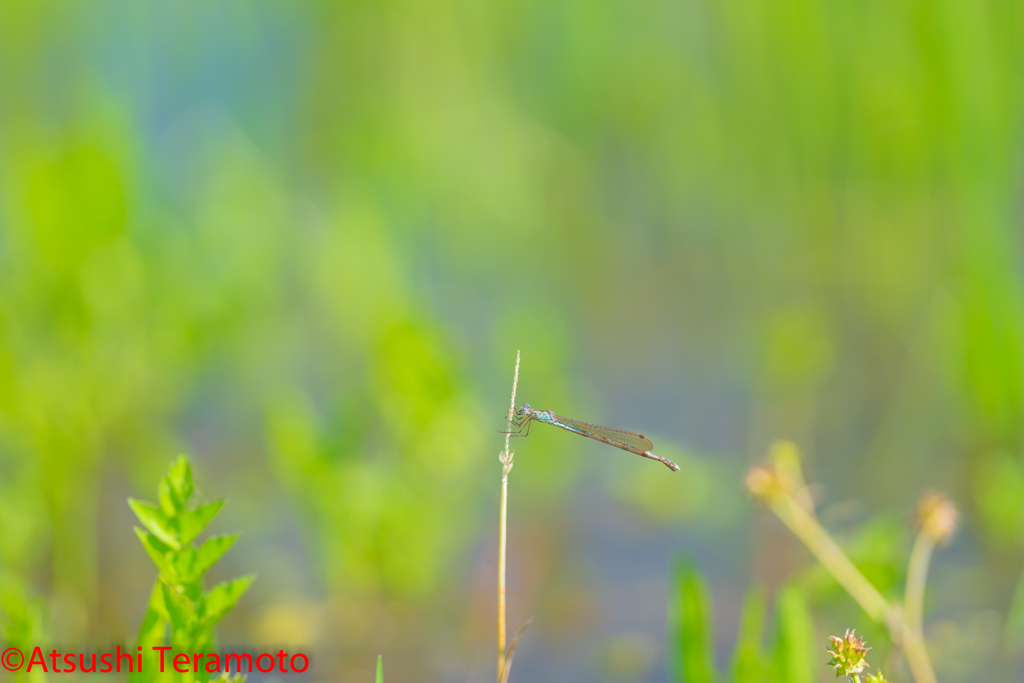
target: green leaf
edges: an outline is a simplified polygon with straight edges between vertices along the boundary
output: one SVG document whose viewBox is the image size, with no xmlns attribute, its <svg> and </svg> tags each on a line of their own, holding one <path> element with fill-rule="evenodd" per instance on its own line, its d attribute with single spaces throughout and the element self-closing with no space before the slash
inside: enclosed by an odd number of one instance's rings
<svg viewBox="0 0 1024 683">
<path fill-rule="evenodd" d="M 165 634 L 165 621 L 161 611 L 152 606 L 148 606 L 139 631 L 137 644 L 146 649 L 163 643 Z"/>
<path fill-rule="evenodd" d="M 192 627 L 187 633 L 181 641 L 183 650 L 192 653 L 204 653 L 213 651 L 213 639 L 212 628 L 205 625 L 199 622 L 195 622 Z"/>
<path fill-rule="evenodd" d="M 161 507 L 167 515 L 174 516 L 184 511 L 191 496 L 194 491 L 194 482 L 191 468 L 186 456 L 180 455 L 172 464 L 167 473 L 161 481 L 159 493 Z"/>
<path fill-rule="evenodd" d="M 383 672 L 382 657 L 380 654 L 378 657 L 376 669 L 376 677 L 375 679 L 376 683 L 383 683 Z"/>
<path fill-rule="evenodd" d="M 201 637 L 189 644 L 190 652 L 209 654 L 213 652 L 212 643 L 212 635 L 209 628 L 201 628 Z M 212 674 L 206 670 L 206 660 L 205 658 L 199 662 L 198 672 L 193 673 L 194 679 L 197 683 L 205 683 L 211 679 Z"/>
<path fill-rule="evenodd" d="M 193 544 L 186 546 L 172 558 L 174 569 L 180 579 L 180 583 L 190 585 L 198 585 L 207 569 L 223 555 L 239 537 L 238 533 L 230 533 L 230 535 L 218 536 L 213 537 L 197 549 Z M 199 596 L 188 594 L 193 599 Z"/>
<path fill-rule="evenodd" d="M 164 479 L 168 485 L 168 494 L 171 499 L 170 501 L 178 511 L 184 510 L 188 500 L 196 489 L 196 484 L 193 478 L 193 473 L 186 457 L 181 455 L 172 463 Z"/>
<path fill-rule="evenodd" d="M 179 552 L 173 555 L 170 560 L 175 578 L 172 583 L 177 590 L 194 602 L 202 600 L 203 589 L 200 583 L 203 572 L 197 570 L 197 559 L 198 553 L 196 548 L 191 544 L 186 546 Z"/>
<path fill-rule="evenodd" d="M 222 618 L 236 603 L 256 578 L 256 574 L 248 574 L 228 581 L 220 583 L 213 587 L 206 595 L 204 604 L 203 623 L 210 627 Z"/>
<path fill-rule="evenodd" d="M 139 632 L 139 640 L 137 644 L 144 647 L 148 644 L 153 645 L 164 643 L 165 624 L 169 622 L 163 596 L 163 582 L 157 579 L 153 587 L 147 607 L 147 612 Z M 150 614 L 155 614 L 157 618 L 156 622 L 151 621 Z"/>
<path fill-rule="evenodd" d="M 207 539 L 198 549 L 195 566 L 196 570 L 200 576 L 203 574 L 225 554 L 233 545 L 240 535 L 239 533 L 213 536 Z"/>
<path fill-rule="evenodd" d="M 161 541 L 175 550 L 180 548 L 181 544 L 178 540 L 178 535 L 175 531 L 176 527 L 173 520 L 167 517 L 161 509 L 152 503 L 135 499 L 129 497 L 128 504 L 142 524 Z"/>
<path fill-rule="evenodd" d="M 163 477 L 159 485 L 158 496 L 160 507 L 165 514 L 173 517 L 180 513 L 184 508 L 184 506 L 176 495 L 170 482 L 167 477 Z"/>
<path fill-rule="evenodd" d="M 163 605 L 166 612 L 165 616 L 170 623 L 174 631 L 183 631 L 190 627 L 195 618 L 195 608 L 191 601 L 166 583 L 161 581 Z"/>
<path fill-rule="evenodd" d="M 733 663 L 734 683 L 760 683 L 765 679 L 766 665 L 762 648 L 762 636 L 766 598 L 764 590 L 760 588 L 753 588 L 748 593 L 744 602 Z"/>
<path fill-rule="evenodd" d="M 691 563 L 686 563 L 677 572 L 677 594 L 674 607 L 674 618 L 677 630 L 678 680 L 684 683 L 713 683 L 718 676 L 714 663 L 712 650 L 713 640 L 713 630 L 712 626 L 713 608 L 710 594 L 703 576 Z"/>
<path fill-rule="evenodd" d="M 153 646 L 162 646 L 164 642 L 167 622 L 165 615 L 166 611 L 163 604 L 162 589 L 162 582 L 158 579 L 154 584 L 143 620 L 140 627 L 136 644 L 143 647 L 144 657 L 144 663 L 143 670 L 137 670 L 129 674 L 129 683 L 145 683 L 154 680 L 156 670 Z M 151 661 L 155 666 L 149 666 Z"/>
<path fill-rule="evenodd" d="M 197 550 L 194 545 L 190 544 L 184 547 L 171 558 L 176 574 L 181 577 L 182 582 L 190 582 L 195 581 L 198 577 L 194 576 L 197 556 Z"/>
<path fill-rule="evenodd" d="M 133 529 L 148 554 L 159 569 L 161 574 L 167 580 L 172 582 L 176 581 L 177 574 L 171 560 L 173 553 L 169 546 L 160 541 L 156 536 L 145 531 L 137 527 L 133 527 Z"/>
<path fill-rule="evenodd" d="M 184 545 L 195 539 L 223 506 L 225 500 L 221 499 L 204 504 L 194 509 L 186 511 L 180 514 L 177 519 L 179 534 L 179 544 Z"/>
<path fill-rule="evenodd" d="M 806 599 L 802 591 L 794 585 L 787 585 L 778 593 L 776 606 L 777 616 L 776 640 L 773 656 L 771 682 L 776 683 L 815 683 L 820 649 L 815 640 L 813 621 Z"/>
</svg>

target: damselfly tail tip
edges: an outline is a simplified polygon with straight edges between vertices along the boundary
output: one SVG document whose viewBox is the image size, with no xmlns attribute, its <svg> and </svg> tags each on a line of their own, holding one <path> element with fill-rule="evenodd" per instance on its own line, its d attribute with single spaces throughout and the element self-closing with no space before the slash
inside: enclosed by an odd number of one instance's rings
<svg viewBox="0 0 1024 683">
<path fill-rule="evenodd" d="M 679 471 L 680 467 L 674 462 L 664 458 L 663 462 L 670 470 L 675 471 Z"/>
</svg>

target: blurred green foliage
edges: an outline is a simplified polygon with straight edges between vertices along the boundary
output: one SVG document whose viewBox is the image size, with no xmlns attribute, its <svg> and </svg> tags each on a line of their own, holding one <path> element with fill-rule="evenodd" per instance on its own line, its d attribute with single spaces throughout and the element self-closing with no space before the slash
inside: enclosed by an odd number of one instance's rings
<svg viewBox="0 0 1024 683">
<path fill-rule="evenodd" d="M 102 0 L 86 5 L 11 2 L 0 5 L 0 568 L 4 621 L 64 640 L 123 637 L 130 610 L 110 575 L 132 556 L 105 544 L 106 501 L 156 478 L 167 452 L 193 452 L 218 490 L 230 483 L 253 527 L 269 529 L 260 551 L 272 557 L 285 536 L 313 568 L 317 595 L 365 662 L 378 625 L 421 661 L 432 647 L 428 624 L 464 618 L 449 600 L 489 509 L 507 376 L 516 348 L 524 349 L 523 395 L 539 404 L 596 421 L 631 404 L 637 411 L 623 427 L 649 429 L 690 442 L 694 475 L 672 492 L 646 471 L 602 478 L 610 495 L 654 524 L 742 523 L 733 475 L 776 436 L 800 440 L 825 486 L 859 480 L 870 510 L 903 510 L 924 486 L 943 487 L 964 503 L 982 547 L 970 551 L 990 587 L 948 607 L 960 615 L 1005 606 L 1020 573 L 1024 326 L 1019 233 L 1022 33 L 1020 8 L 998 0 L 834 3 L 813 0 L 601 2 L 310 2 L 136 3 Z M 540 537 L 583 471 L 577 441 L 536 434 L 515 460 L 521 527 Z M 879 583 L 895 579 L 897 542 L 883 528 L 863 549 Z M 703 451 L 733 460 L 708 465 Z"/>
<path fill-rule="evenodd" d="M 691 563 L 677 569 L 677 592 L 671 614 L 675 617 L 678 664 L 678 680 L 687 683 L 713 683 L 718 677 L 714 660 L 713 613 L 710 592 L 704 578 Z"/>
<path fill-rule="evenodd" d="M 765 667 L 764 662 L 763 632 L 766 607 L 765 590 L 753 587 L 744 598 L 738 634 L 732 659 L 732 672 L 734 683 L 760 683 L 763 679 Z"/>
<path fill-rule="evenodd" d="M 3 621 L 0 625 L 0 637 L 4 643 L 17 648 L 24 654 L 28 653 L 24 660 L 31 660 L 33 649 L 37 644 L 47 642 L 47 637 L 44 630 L 43 607 L 40 600 L 26 597 L 24 589 L 19 586 L 4 585 L 0 594 L 0 608 Z M 48 679 L 46 672 L 40 667 L 36 666 L 30 672 L 18 671 L 11 676 L 18 682 L 45 683 Z"/>
<path fill-rule="evenodd" d="M 1004 633 L 1006 649 L 1019 654 L 1024 648 L 1024 575 L 1016 589 L 1008 611 Z"/>
<path fill-rule="evenodd" d="M 817 640 L 808 603 L 802 591 L 797 586 L 788 586 L 779 592 L 775 608 L 777 616 L 775 639 L 769 679 L 781 683 L 812 683 L 818 678 L 820 651 L 815 645 Z"/>
<path fill-rule="evenodd" d="M 751 588 L 745 597 L 737 635 L 731 657 L 731 670 L 725 678 L 718 673 L 715 662 L 712 596 L 702 573 L 691 564 L 681 565 L 676 574 L 676 592 L 669 616 L 673 622 L 675 647 L 669 654 L 674 657 L 678 682 L 683 683 L 712 683 L 725 680 L 741 683 L 812 683 L 818 679 L 820 655 L 811 612 L 803 590 L 794 585 L 784 586 L 774 597 L 773 611 L 775 615 L 771 649 L 766 649 L 763 640 L 766 597 L 762 588 Z"/>
<path fill-rule="evenodd" d="M 984 454 L 980 459 L 974 490 L 978 506 L 979 515 L 985 523 L 985 528 L 991 540 L 999 545 L 1018 545 L 1024 538 L 1024 467 L 1020 464 L 1020 459 L 1002 451 Z"/>
</svg>

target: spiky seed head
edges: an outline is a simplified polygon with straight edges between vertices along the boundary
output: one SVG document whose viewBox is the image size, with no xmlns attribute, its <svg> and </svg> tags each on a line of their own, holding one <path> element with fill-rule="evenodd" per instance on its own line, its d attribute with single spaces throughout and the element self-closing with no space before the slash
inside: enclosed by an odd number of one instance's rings
<svg viewBox="0 0 1024 683">
<path fill-rule="evenodd" d="M 863 655 L 872 648 L 865 646 L 863 638 L 856 637 L 854 630 L 847 629 L 843 638 L 833 636 L 829 637 L 831 648 L 827 648 L 827 652 L 832 658 L 826 663 L 835 669 L 837 678 L 844 676 L 850 676 L 861 673 L 868 665 Z"/>
</svg>

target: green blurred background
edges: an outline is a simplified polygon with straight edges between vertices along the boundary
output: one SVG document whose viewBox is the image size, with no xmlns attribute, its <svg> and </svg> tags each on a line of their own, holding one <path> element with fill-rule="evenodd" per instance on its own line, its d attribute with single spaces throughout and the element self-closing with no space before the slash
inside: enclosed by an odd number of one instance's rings
<svg viewBox="0 0 1024 683">
<path fill-rule="evenodd" d="M 886 641 L 776 521 L 744 498 L 741 476 L 776 437 L 799 443 L 823 518 L 886 595 L 900 595 L 916 498 L 929 487 L 949 492 L 965 514 L 957 541 L 934 559 L 925 623 L 940 681 L 1015 680 L 1022 662 L 1002 643 L 1006 613 L 1024 562 L 1024 302 L 1021 265 L 1024 9 L 1006 0 L 778 0 L 272 2 L 2 2 L 0 7 L 0 612 L 31 614 L 48 643 L 121 643 L 137 630 L 155 571 L 132 533 L 126 496 L 154 499 L 156 481 L 178 451 L 191 454 L 205 498 L 230 498 L 212 529 L 244 533 L 213 579 L 257 571 L 261 577 L 221 628 L 222 641 L 299 644 L 316 654 L 317 680 L 370 680 L 376 653 L 383 653 L 389 681 L 493 680 L 498 454 L 515 353 L 522 349 L 519 401 L 651 434 L 661 454 L 681 460 L 682 473 L 540 426 L 519 442 L 510 487 L 510 629 L 537 614 L 518 654 L 512 680 L 667 682 L 665 614 L 673 559 L 688 555 L 711 577 L 719 661 L 730 653 L 744 590 L 799 579 L 814 607 L 825 681 L 824 636 L 858 626 L 883 653 Z"/>
</svg>

